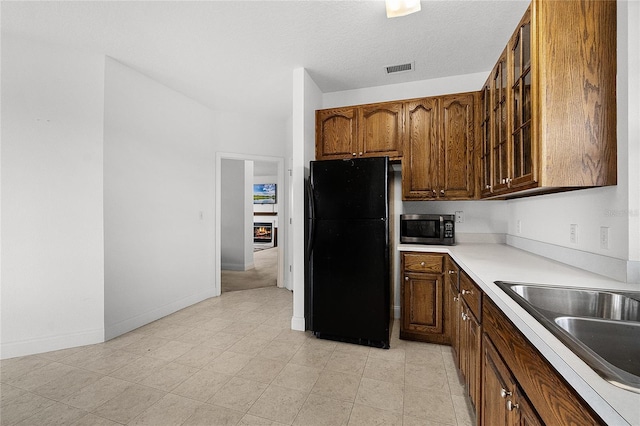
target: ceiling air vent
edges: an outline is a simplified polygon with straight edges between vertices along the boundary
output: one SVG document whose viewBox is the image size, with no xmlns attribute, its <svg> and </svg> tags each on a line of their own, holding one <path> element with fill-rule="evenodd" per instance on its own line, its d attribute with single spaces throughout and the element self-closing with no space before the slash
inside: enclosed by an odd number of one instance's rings
<svg viewBox="0 0 640 426">
<path fill-rule="evenodd" d="M 413 71 L 414 69 L 415 64 L 416 63 L 412 62 L 411 63 L 407 63 L 403 64 L 387 66 L 385 68 L 387 74 L 399 73 Z"/>
</svg>

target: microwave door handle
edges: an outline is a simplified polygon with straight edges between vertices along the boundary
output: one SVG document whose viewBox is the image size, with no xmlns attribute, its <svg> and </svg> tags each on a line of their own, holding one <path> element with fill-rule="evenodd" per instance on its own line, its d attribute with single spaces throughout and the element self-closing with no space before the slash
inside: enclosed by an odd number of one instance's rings
<svg viewBox="0 0 640 426">
<path fill-rule="evenodd" d="M 440 225 L 440 241 L 443 242 L 444 242 L 444 220 L 443 216 L 441 216 L 439 217 Z"/>
</svg>

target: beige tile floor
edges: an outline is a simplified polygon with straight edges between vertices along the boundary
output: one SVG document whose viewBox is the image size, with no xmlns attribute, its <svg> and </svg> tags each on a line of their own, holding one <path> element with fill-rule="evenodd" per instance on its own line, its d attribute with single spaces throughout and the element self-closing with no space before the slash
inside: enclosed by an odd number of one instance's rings
<svg viewBox="0 0 640 426">
<path fill-rule="evenodd" d="M 318 339 L 310 334 L 290 330 L 292 295 L 287 289 L 268 288 L 226 293 L 220 297 L 206 300 L 105 343 L 5 360 L 0 363 L 0 425 L 7 425 L 282 425 L 473 425 L 475 420 L 448 347 L 399 340 L 395 324 L 390 351 Z"/>
</svg>

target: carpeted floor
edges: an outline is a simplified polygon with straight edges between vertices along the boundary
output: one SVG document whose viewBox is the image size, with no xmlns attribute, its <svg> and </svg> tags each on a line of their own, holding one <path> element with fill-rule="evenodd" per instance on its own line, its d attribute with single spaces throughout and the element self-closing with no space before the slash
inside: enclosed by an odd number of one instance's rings
<svg viewBox="0 0 640 426">
<path fill-rule="evenodd" d="M 244 290 L 272 286 L 276 286 L 277 276 L 277 270 L 278 248 L 276 247 L 254 252 L 254 268 L 247 271 L 241 271 L 221 270 L 221 292 Z"/>
</svg>

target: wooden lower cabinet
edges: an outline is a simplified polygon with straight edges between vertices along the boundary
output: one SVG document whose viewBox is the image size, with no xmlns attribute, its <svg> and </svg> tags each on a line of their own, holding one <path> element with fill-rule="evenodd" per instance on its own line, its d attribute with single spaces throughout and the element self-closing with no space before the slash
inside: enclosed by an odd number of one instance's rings
<svg viewBox="0 0 640 426">
<path fill-rule="evenodd" d="M 452 345 L 454 359 L 463 377 L 480 426 L 519 425 L 600 425 L 604 423 L 537 350 L 470 278 L 446 253 L 403 252 L 401 257 L 402 269 L 400 338 Z"/>
<path fill-rule="evenodd" d="M 459 354 L 459 337 L 460 309 L 459 278 L 460 270 L 457 264 L 448 256 L 445 259 L 445 327 L 453 352 L 454 359 L 458 368 L 460 367 Z"/>
<path fill-rule="evenodd" d="M 463 298 L 460 303 L 461 309 L 461 321 L 459 330 L 460 348 L 459 346 L 460 368 L 466 383 L 471 401 L 477 412 L 481 389 L 481 352 L 481 342 L 482 330 L 480 322 L 469 308 Z"/>
<path fill-rule="evenodd" d="M 478 423 L 482 426 L 521 425 L 544 425 L 520 388 L 506 365 L 489 338 L 485 334 L 483 338 L 482 372 L 481 413 Z"/>
<path fill-rule="evenodd" d="M 436 343 L 449 343 L 449 338 L 445 332 L 444 295 L 444 277 L 443 270 L 445 254 L 404 253 L 402 257 L 401 311 L 400 339 L 405 339 Z"/>
<path fill-rule="evenodd" d="M 484 355 L 481 393 L 483 404 L 478 416 L 479 425 L 498 425 L 502 424 L 533 425 L 545 424 L 550 425 L 601 425 L 602 421 L 582 399 L 564 380 L 537 350 L 491 301 L 486 295 L 483 300 L 483 327 L 485 335 L 483 350 Z M 517 411 L 516 416 L 507 416 L 507 423 L 497 421 L 502 415 L 495 395 L 497 387 L 504 384 L 511 387 L 506 390 L 512 393 L 507 400 L 506 410 Z"/>
</svg>

